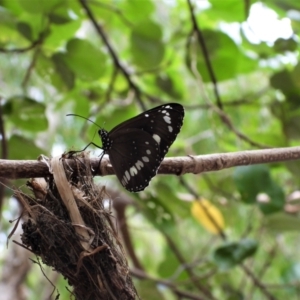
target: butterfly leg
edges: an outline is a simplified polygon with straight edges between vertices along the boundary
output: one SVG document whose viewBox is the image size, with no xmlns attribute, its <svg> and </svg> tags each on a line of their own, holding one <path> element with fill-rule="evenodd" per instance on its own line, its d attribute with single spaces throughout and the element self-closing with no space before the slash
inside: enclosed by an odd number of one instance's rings
<svg viewBox="0 0 300 300">
<path fill-rule="evenodd" d="M 71 156 L 72 156 L 77 153 L 83 152 L 84 151 L 91 145 L 92 145 L 100 149 L 102 149 L 101 147 L 96 144 L 92 142 L 90 142 L 84 149 L 76 151 L 70 151 L 65 154 Z"/>
</svg>

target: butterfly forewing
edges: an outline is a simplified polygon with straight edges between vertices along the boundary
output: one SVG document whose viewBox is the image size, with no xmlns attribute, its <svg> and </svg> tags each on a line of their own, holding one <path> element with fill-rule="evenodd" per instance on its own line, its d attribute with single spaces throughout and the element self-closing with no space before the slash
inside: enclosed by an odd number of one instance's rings
<svg viewBox="0 0 300 300">
<path fill-rule="evenodd" d="M 141 114 L 118 125 L 109 132 L 102 130 L 99 131 L 102 141 L 104 150 L 109 156 L 113 167 L 118 178 L 123 186 L 130 191 L 135 192 L 143 190 L 148 185 L 150 181 L 156 174 L 158 168 L 169 148 L 174 141 L 182 126 L 184 114 L 184 108 L 179 104 L 171 103 L 156 107 Z"/>
</svg>

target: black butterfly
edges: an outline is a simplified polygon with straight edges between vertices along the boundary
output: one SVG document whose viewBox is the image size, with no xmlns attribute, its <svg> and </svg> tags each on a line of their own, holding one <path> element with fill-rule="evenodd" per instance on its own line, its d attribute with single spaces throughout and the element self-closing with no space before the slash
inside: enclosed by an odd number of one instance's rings
<svg viewBox="0 0 300 300">
<path fill-rule="evenodd" d="M 171 146 L 180 130 L 183 123 L 184 113 L 184 109 L 180 104 L 174 103 L 170 103 L 156 107 L 145 112 L 118 125 L 109 132 L 101 128 L 98 132 L 102 141 L 102 147 L 94 145 L 104 150 L 104 154 L 108 154 L 114 171 L 122 185 L 130 192 L 136 192 L 144 190 L 151 180 L 156 174 L 158 169 L 170 146 Z"/>
</svg>

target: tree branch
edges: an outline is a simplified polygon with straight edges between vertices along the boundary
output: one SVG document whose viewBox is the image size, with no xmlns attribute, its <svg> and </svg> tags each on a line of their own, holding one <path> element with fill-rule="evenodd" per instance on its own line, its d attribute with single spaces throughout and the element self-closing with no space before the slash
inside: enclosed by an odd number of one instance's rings
<svg viewBox="0 0 300 300">
<path fill-rule="evenodd" d="M 168 174 L 183 175 L 188 173 L 197 174 L 225 169 L 238 166 L 269 163 L 280 162 L 296 160 L 300 160 L 300 147 L 290 147 L 286 148 L 279 148 L 256 150 L 243 151 L 227 153 L 211 154 L 195 156 L 170 157 L 164 159 L 158 170 L 158 174 Z M 50 176 L 49 166 L 45 162 L 32 160 L 0 160 L 0 176 L 9 179 L 40 177 Z M 108 157 L 106 156 L 102 158 L 100 170 L 98 170 L 96 175 L 106 176 L 115 174 Z M 75 170 L 76 170 L 76 160 L 81 160 L 83 164 L 85 162 L 78 156 L 72 159 L 64 159 L 67 165 Z M 93 170 L 97 170 L 99 163 L 99 158 L 91 158 L 91 165 Z"/>
</svg>

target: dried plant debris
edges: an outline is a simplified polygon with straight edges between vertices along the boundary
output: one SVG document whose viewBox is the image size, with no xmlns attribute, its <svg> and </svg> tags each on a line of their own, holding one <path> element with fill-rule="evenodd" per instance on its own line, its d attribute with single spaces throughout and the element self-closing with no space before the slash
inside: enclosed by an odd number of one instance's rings
<svg viewBox="0 0 300 300">
<path fill-rule="evenodd" d="M 15 191 L 15 195 L 23 205 L 24 209 L 23 216 L 23 233 L 21 237 L 23 246 L 40 257 L 43 262 L 62 274 L 73 288 L 73 295 L 77 300 L 114 299 L 139 299 L 131 279 L 125 255 L 112 221 L 112 217 L 110 211 L 104 207 L 104 198 L 108 198 L 104 190 L 94 185 L 90 170 L 89 160 L 84 156 L 80 158 L 76 158 L 76 169 L 72 170 L 69 166 L 64 166 L 68 180 L 66 184 L 71 189 L 84 224 L 73 224 L 55 183 L 53 177 L 33 179 L 28 182 L 28 187 L 32 190 L 33 196 L 25 195 L 19 191 Z M 78 234 L 76 227 L 83 228 L 88 234 L 89 240 L 84 236 Z M 88 250 L 81 245 L 83 240 L 88 246 Z"/>
</svg>

